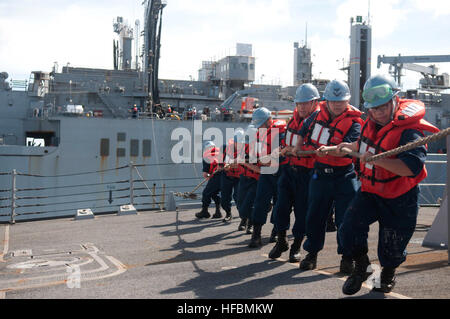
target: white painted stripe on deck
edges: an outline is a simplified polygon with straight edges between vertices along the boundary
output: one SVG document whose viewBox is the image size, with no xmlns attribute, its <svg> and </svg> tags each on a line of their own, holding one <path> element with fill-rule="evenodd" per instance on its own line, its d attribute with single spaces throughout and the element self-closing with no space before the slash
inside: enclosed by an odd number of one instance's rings
<svg viewBox="0 0 450 319">
<path fill-rule="evenodd" d="M 9 226 L 8 224 L 5 228 L 5 231 L 3 245 L 3 251 L 0 255 L 0 262 L 4 262 L 3 257 L 4 256 L 8 253 L 9 247 Z"/>
<path fill-rule="evenodd" d="M 335 278 L 345 282 L 346 281 L 348 277 L 347 276 L 343 277 L 338 277 L 331 273 L 321 270 L 315 269 L 317 270 L 312 270 L 313 272 Z M 384 295 L 389 296 L 399 299 L 414 299 L 394 292 L 392 292 Z M 297 268 L 299 268 L 299 263 L 289 263 L 288 260 L 278 258 L 277 261 L 283 262 L 293 266 Z M 373 287 L 370 287 L 364 283 L 363 282 L 363 287 L 369 289 L 370 291 Z M 269 258 L 267 254 L 262 254 L 263 257 Z"/>
</svg>

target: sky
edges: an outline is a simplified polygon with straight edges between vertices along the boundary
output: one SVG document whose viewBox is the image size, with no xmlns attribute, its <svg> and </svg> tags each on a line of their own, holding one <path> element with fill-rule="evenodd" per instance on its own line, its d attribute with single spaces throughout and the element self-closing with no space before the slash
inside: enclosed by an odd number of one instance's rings
<svg viewBox="0 0 450 319">
<path fill-rule="evenodd" d="M 293 85 L 294 42 L 305 43 L 306 25 L 308 32 L 307 44 L 312 49 L 313 73 L 314 78 L 337 79 L 346 79 L 348 75 L 339 69 L 349 62 L 350 42 L 350 18 L 361 14 L 367 21 L 370 2 L 370 22 L 373 29 L 372 74 L 388 74 L 388 66 L 377 69 L 377 55 L 439 55 L 450 54 L 450 0 L 316 0 L 312 1 L 294 0 L 168 0 L 163 13 L 162 45 L 159 75 L 161 79 L 177 79 L 182 80 L 197 79 L 202 61 L 216 60 L 235 53 L 236 42 L 253 44 L 253 54 L 256 58 L 256 83 L 273 84 L 288 86 Z M 12 80 L 28 80 L 31 71 L 51 71 L 55 61 L 61 67 L 68 64 L 77 67 L 113 69 L 113 40 L 117 36 L 113 31 L 113 19 L 121 15 L 133 28 L 138 18 L 142 29 L 144 11 L 143 0 L 25 0 L 0 0 L 0 72 L 7 72 Z M 407 70 L 403 89 L 416 88 L 421 75 Z M 450 73 L 450 63 L 437 64 L 441 73 Z"/>
</svg>

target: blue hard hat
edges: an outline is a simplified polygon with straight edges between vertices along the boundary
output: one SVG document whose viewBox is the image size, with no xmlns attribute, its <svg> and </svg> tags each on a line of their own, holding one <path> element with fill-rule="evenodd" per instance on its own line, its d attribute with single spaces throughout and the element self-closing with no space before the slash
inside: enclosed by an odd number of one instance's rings
<svg viewBox="0 0 450 319">
<path fill-rule="evenodd" d="M 215 147 L 216 145 L 215 146 L 214 142 L 210 141 L 205 141 L 203 144 L 203 149 L 205 150 L 211 147 Z"/>
<path fill-rule="evenodd" d="M 320 99 L 320 95 L 317 89 L 314 85 L 307 83 L 309 84 L 304 84 L 297 88 L 295 97 L 294 102 L 297 103 L 301 103 L 308 102 L 314 100 L 318 100 Z"/>
<path fill-rule="evenodd" d="M 368 79 L 364 87 L 362 96 L 365 102 L 364 106 L 368 109 L 377 107 L 387 103 L 396 96 L 399 91 L 397 84 L 391 79 L 385 76 L 381 75 L 375 75 Z"/>
<path fill-rule="evenodd" d="M 256 128 L 253 124 L 249 124 L 245 132 L 246 143 L 248 143 L 256 138 L 257 129 Z"/>
<path fill-rule="evenodd" d="M 239 128 L 235 130 L 234 141 L 237 143 L 245 143 L 245 133 L 243 129 L 241 128 Z"/>
<path fill-rule="evenodd" d="M 255 128 L 259 129 L 265 122 L 271 118 L 271 113 L 267 108 L 263 107 L 256 109 L 253 113 L 252 119 L 252 123 L 255 127 Z"/>
<path fill-rule="evenodd" d="M 338 80 L 334 80 L 327 84 L 324 94 L 324 99 L 328 101 L 346 101 L 350 100 L 351 96 L 349 87 L 348 86 L 344 81 Z"/>
</svg>

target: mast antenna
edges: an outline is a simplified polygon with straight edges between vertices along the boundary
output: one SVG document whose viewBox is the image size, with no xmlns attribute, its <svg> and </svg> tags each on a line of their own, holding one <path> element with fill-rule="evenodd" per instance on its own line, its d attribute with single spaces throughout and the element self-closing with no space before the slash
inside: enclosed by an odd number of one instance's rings
<svg viewBox="0 0 450 319">
<path fill-rule="evenodd" d="M 308 24 L 306 21 L 306 25 L 305 38 L 305 47 L 307 47 L 307 42 L 308 44 L 307 40 L 308 42 Z"/>
</svg>

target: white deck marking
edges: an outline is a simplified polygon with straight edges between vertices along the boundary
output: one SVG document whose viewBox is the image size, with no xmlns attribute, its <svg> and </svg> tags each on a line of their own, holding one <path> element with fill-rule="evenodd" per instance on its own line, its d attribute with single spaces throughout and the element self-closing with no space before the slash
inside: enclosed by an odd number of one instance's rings
<svg viewBox="0 0 450 319">
<path fill-rule="evenodd" d="M 338 279 L 342 281 L 346 281 L 347 277 L 348 276 L 343 277 L 339 277 L 331 273 L 321 270 L 311 270 L 316 273 L 317 273 L 331 277 Z M 389 296 L 399 299 L 414 299 L 394 292 L 392 292 L 384 295 Z M 299 263 L 289 263 L 288 260 L 283 260 L 285 259 L 278 258 L 277 261 L 283 262 L 293 266 L 294 267 L 299 268 Z M 368 289 L 371 290 L 372 288 L 363 283 L 363 287 Z M 268 254 L 262 254 L 262 256 L 268 258 Z"/>
<path fill-rule="evenodd" d="M 4 262 L 3 257 L 4 256 L 8 253 L 9 247 L 9 226 L 8 224 L 5 228 L 5 232 L 3 244 L 3 251 L 4 252 L 0 253 L 0 262 Z"/>
</svg>

